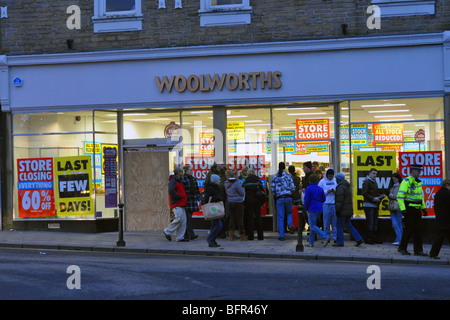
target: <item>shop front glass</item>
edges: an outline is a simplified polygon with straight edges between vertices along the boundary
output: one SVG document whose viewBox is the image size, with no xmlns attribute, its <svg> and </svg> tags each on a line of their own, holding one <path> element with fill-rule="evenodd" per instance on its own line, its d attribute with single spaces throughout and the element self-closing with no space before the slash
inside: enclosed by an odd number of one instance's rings
<svg viewBox="0 0 450 320">
<path fill-rule="evenodd" d="M 14 219 L 90 219 L 110 217 L 114 217 L 114 210 L 117 206 L 117 156 L 112 161 L 109 150 L 103 148 L 112 148 L 117 155 L 117 127 L 116 120 L 111 120 L 107 112 L 82 111 L 74 112 L 13 114 L 14 175 Z M 110 168 L 114 168 L 114 173 L 106 173 Z M 110 195 L 105 197 L 106 192 Z"/>
<path fill-rule="evenodd" d="M 330 167 L 344 174 L 353 187 L 355 214 L 363 216 L 361 197 L 358 193 L 368 169 L 375 167 L 380 171 L 385 171 L 378 182 L 386 192 L 393 171 L 398 171 L 406 177 L 411 160 L 435 159 L 424 163 L 427 168 L 423 176 L 425 183 L 424 192 L 427 197 L 427 206 L 432 207 L 434 193 L 438 190 L 445 164 L 443 98 L 438 98 L 403 99 L 327 102 L 312 104 L 298 103 L 262 105 L 231 105 L 225 107 L 227 120 L 226 147 L 227 152 L 226 161 L 230 169 L 236 169 L 240 173 L 244 167 L 252 168 L 267 187 L 270 182 L 270 176 L 276 172 L 280 161 L 286 162 L 286 167 L 294 165 L 298 174 L 303 177 L 303 163 L 307 161 L 318 162 L 317 169 L 323 174 Z M 117 147 L 117 111 L 85 111 L 80 112 L 14 114 L 13 119 L 15 219 L 57 218 L 64 219 L 90 219 L 115 216 L 110 194 L 111 188 L 108 178 L 112 177 L 108 164 L 112 158 L 104 153 Z M 123 139 L 167 139 L 176 128 L 180 130 L 182 138 L 177 150 L 169 152 L 169 176 L 176 165 L 191 164 L 201 188 L 214 160 L 214 142 L 218 133 L 213 127 L 213 111 L 211 106 L 186 108 L 174 111 L 160 110 L 132 110 L 123 112 Z M 78 166 L 85 160 L 86 155 L 90 160 L 90 169 Z M 273 214 L 270 205 L 264 208 L 264 214 Z M 387 215 L 385 201 L 382 205 L 381 215 Z M 119 186 L 115 183 L 116 199 Z M 278 150 L 272 154 L 274 145 Z M 272 134 L 279 139 L 272 140 Z"/>
<path fill-rule="evenodd" d="M 433 217 L 434 195 L 440 188 L 445 170 L 444 120 L 442 98 L 417 98 L 415 99 L 396 99 L 351 101 L 348 115 L 351 128 L 351 139 L 349 139 L 349 129 L 348 125 L 341 133 L 341 149 L 343 157 L 351 159 L 353 169 L 351 173 L 354 190 L 354 211 L 357 216 L 363 216 L 361 187 L 369 169 L 375 168 L 379 171 L 377 182 L 383 193 L 387 194 L 391 180 L 392 172 L 397 172 L 404 178 L 409 175 L 409 165 L 414 164 L 422 164 L 424 169 L 421 176 L 428 215 Z M 387 211 L 388 199 L 387 196 L 380 205 L 380 216 L 389 216 L 391 212 Z"/>
</svg>

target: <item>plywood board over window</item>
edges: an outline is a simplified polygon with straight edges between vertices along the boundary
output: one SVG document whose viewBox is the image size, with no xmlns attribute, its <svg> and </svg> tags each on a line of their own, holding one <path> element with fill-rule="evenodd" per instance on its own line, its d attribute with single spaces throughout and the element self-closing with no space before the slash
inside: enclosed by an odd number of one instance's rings
<svg viewBox="0 0 450 320">
<path fill-rule="evenodd" d="M 125 227 L 127 231 L 137 231 L 162 230 L 169 224 L 170 212 L 168 198 L 168 188 L 169 156 L 169 152 L 130 152 L 124 154 L 125 202 Z"/>
</svg>

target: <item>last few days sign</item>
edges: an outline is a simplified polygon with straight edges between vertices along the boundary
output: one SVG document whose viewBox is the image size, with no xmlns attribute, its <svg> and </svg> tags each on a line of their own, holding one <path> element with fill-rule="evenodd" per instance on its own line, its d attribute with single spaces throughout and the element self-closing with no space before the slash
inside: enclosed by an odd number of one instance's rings
<svg viewBox="0 0 450 320">
<path fill-rule="evenodd" d="M 56 205 L 58 213 L 58 216 L 81 215 L 89 215 L 94 214 L 94 205 L 93 200 L 91 197 L 92 190 L 91 189 L 92 173 L 91 156 L 76 156 L 74 157 L 61 157 L 55 158 L 55 183 Z"/>
</svg>

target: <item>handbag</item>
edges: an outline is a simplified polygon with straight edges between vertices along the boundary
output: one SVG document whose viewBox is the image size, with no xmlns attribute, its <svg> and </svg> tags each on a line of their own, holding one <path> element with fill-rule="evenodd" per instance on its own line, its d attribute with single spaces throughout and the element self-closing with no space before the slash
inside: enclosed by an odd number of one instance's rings
<svg viewBox="0 0 450 320">
<path fill-rule="evenodd" d="M 398 200 L 391 200 L 388 205 L 388 211 L 398 211 L 399 209 L 399 205 L 397 201 Z"/>
<path fill-rule="evenodd" d="M 202 210 L 205 220 L 213 220 L 223 218 L 225 215 L 225 210 L 223 201 L 218 201 L 220 202 L 209 202 L 205 204 L 202 204 Z"/>
</svg>

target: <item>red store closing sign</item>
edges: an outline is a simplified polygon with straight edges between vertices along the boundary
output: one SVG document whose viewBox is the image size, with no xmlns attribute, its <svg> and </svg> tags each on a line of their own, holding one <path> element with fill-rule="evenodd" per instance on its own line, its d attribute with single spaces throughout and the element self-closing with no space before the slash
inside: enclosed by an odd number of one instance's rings
<svg viewBox="0 0 450 320">
<path fill-rule="evenodd" d="M 18 200 L 19 218 L 36 217 L 54 217 L 55 215 L 54 187 L 53 183 L 54 179 L 53 162 L 53 158 L 30 158 L 26 159 L 17 159 L 18 181 Z"/>
</svg>

